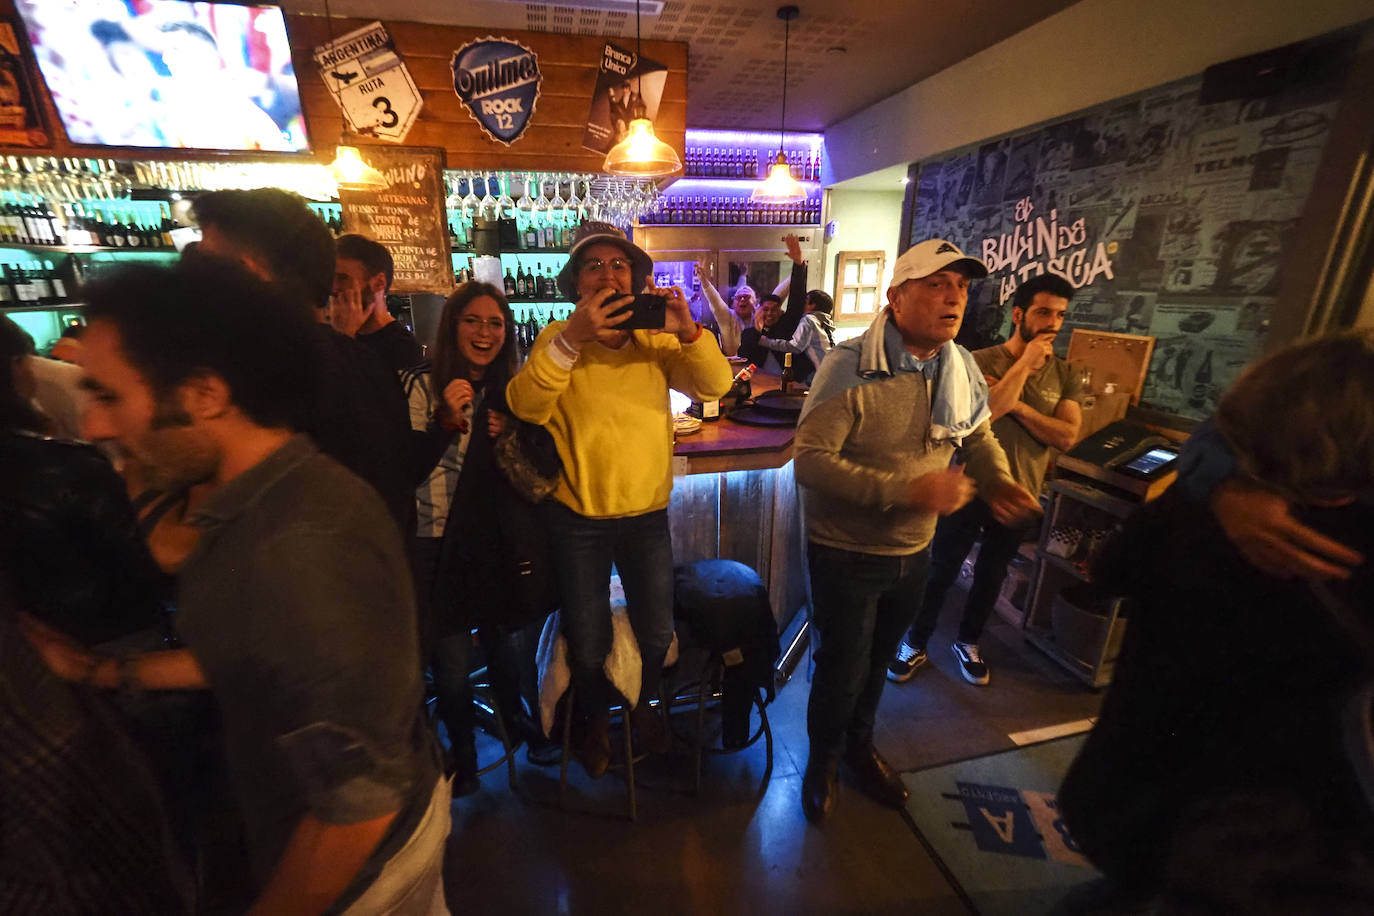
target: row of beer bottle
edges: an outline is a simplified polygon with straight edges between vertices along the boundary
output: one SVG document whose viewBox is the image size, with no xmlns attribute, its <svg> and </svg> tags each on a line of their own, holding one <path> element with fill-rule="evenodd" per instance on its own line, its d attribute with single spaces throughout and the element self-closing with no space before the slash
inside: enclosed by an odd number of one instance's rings
<svg viewBox="0 0 1374 916">
<path fill-rule="evenodd" d="M 686 150 L 683 173 L 687 177 L 714 177 L 748 179 L 764 178 L 776 160 L 776 151 L 762 151 L 752 148 L 714 148 L 689 146 Z M 819 152 L 790 151 L 785 153 L 791 175 L 798 180 L 819 181 L 822 160 Z"/>
<path fill-rule="evenodd" d="M 666 225 L 812 225 L 819 224 L 821 215 L 821 201 L 819 196 L 792 204 L 761 204 L 752 202 L 747 197 L 665 196 L 660 199 L 657 211 L 641 219 L 642 223 Z"/>
</svg>

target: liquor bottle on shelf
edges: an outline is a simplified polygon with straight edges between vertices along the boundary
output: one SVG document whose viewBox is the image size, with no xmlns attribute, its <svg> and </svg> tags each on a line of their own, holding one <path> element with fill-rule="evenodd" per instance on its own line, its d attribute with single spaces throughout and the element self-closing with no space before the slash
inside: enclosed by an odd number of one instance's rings
<svg viewBox="0 0 1374 916">
<path fill-rule="evenodd" d="M 550 300 L 558 299 L 559 294 L 556 279 L 552 272 L 551 267 L 545 267 L 545 276 L 546 298 Z"/>
<path fill-rule="evenodd" d="M 175 243 L 171 233 L 176 227 L 170 216 L 169 208 L 164 204 L 159 204 L 161 219 L 159 230 L 161 247 L 168 248 L 175 248 Z"/>
<path fill-rule="evenodd" d="M 62 279 L 51 261 L 45 261 L 44 266 L 52 292 L 54 302 L 64 303 L 69 301 L 65 283 Z"/>
<path fill-rule="evenodd" d="M 516 283 L 515 278 L 512 274 L 508 265 L 503 276 L 504 295 L 509 299 L 515 297 L 516 293 Z"/>
<path fill-rule="evenodd" d="M 784 367 L 780 379 L 780 390 L 782 394 L 789 394 L 794 383 L 793 355 L 790 351 L 784 354 Z"/>
</svg>

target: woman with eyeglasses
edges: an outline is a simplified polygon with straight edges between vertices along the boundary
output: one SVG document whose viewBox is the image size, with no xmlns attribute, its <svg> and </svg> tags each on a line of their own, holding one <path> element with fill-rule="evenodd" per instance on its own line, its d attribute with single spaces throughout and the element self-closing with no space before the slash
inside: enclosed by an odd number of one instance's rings
<svg viewBox="0 0 1374 916">
<path fill-rule="evenodd" d="M 639 696 L 627 698 L 642 751 L 664 753 L 670 745 L 666 724 L 651 712 L 647 700 L 659 692 L 661 668 L 673 636 L 673 564 L 667 510 L 672 484 L 673 427 L 669 388 L 703 401 L 724 396 L 731 384 L 731 370 L 715 341 L 693 318 L 680 288 L 650 289 L 666 299 L 662 330 L 626 330 L 634 295 L 650 286 L 654 262 L 613 225 L 588 221 L 580 226 L 556 285 L 576 307 L 567 320 L 552 322 L 539 334 L 525 366 L 507 387 L 514 415 L 547 426 L 557 445 L 562 468 L 549 512 L 550 539 L 562 597 L 562 618 L 583 729 L 581 755 L 585 770 L 595 778 L 605 773 L 610 756 L 608 704 L 615 698 L 601 671 L 613 641 L 609 588 L 613 564 L 624 588 L 628 616 L 643 661 Z"/>
<path fill-rule="evenodd" d="M 469 670 L 474 626 L 488 652 L 488 667 L 511 742 L 526 739 L 531 761 L 549 763 L 550 748 L 523 704 L 521 673 L 532 694 L 534 646 L 540 623 L 554 603 L 542 525 L 534 504 L 550 490 L 558 459 L 546 431 L 512 418 L 505 402 L 505 387 L 519 365 L 513 315 L 502 292 L 488 283 L 471 282 L 460 285 L 445 303 L 438 326 L 432 365 L 403 375 L 410 400 L 412 427 L 416 432 L 417 524 L 414 555 L 417 603 L 421 611 L 422 645 L 433 675 L 439 717 L 448 732 L 455 797 L 477 791 L 473 704 Z M 528 586 L 537 581 L 547 586 L 533 595 Z"/>
</svg>

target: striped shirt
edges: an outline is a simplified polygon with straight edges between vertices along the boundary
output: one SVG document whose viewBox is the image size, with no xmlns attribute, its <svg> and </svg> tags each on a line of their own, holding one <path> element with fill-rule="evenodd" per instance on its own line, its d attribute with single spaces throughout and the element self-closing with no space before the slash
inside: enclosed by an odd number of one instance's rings
<svg viewBox="0 0 1374 916">
<path fill-rule="evenodd" d="M 439 538 L 443 536 L 450 506 L 462 468 L 471 433 L 470 429 L 456 435 L 426 479 L 416 488 L 417 520 L 416 535 L 423 538 Z M 424 365 L 400 373 L 407 394 L 412 430 L 422 432 L 429 428 L 439 404 L 430 388 L 430 366 Z M 483 393 L 479 389 L 473 403 L 474 412 L 480 404 Z"/>
</svg>

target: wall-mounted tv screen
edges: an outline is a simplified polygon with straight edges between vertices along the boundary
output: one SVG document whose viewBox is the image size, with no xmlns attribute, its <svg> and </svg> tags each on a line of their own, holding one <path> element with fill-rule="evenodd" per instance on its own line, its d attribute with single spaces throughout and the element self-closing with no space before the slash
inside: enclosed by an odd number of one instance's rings
<svg viewBox="0 0 1374 916">
<path fill-rule="evenodd" d="M 282 11 L 278 7 L 178 0 L 107 0 L 103 2 L 53 2 L 49 0 L 17 0 L 39 66 L 72 143 L 116 146 L 232 150 L 303 151 L 309 149 Z"/>
</svg>

